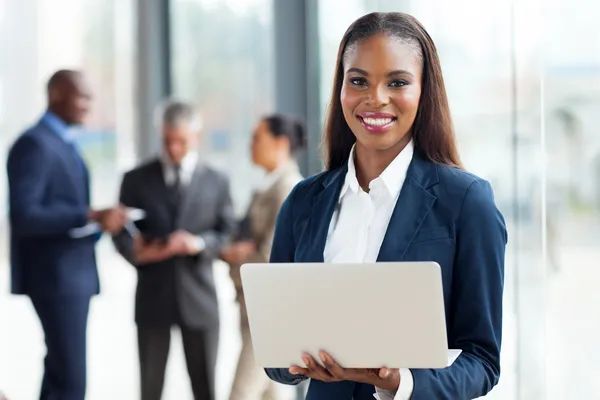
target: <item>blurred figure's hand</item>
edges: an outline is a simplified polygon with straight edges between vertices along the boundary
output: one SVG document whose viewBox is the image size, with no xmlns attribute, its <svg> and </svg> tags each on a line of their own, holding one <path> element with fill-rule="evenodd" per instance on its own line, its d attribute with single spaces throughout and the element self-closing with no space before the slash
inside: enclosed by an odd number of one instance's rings
<svg viewBox="0 0 600 400">
<path fill-rule="evenodd" d="M 249 257 L 256 251 L 256 247 L 253 241 L 241 241 L 232 244 L 226 247 L 223 251 L 221 256 L 223 260 L 231 264 L 241 264 L 248 260 Z"/>
<path fill-rule="evenodd" d="M 8 400 L 8 399 L 1 391 L 0 394 L 0 400 Z"/>
<path fill-rule="evenodd" d="M 99 221 L 104 231 L 105 231 L 111 234 L 117 234 L 122 230 L 124 225 L 126 221 L 126 211 L 123 206 L 119 205 L 118 207 L 111 209 L 107 210 L 103 216 L 103 218 Z"/>
<path fill-rule="evenodd" d="M 202 249 L 200 243 L 199 238 L 186 231 L 182 230 L 174 231 L 170 236 L 167 246 L 174 255 L 185 256 L 196 255 L 200 253 Z"/>
<path fill-rule="evenodd" d="M 100 210 L 94 210 L 90 212 L 89 217 L 92 220 L 99 223 L 103 231 L 114 235 L 118 233 L 122 230 L 124 225 L 126 221 L 126 210 L 124 206 L 120 205 L 116 207 L 108 209 Z"/>
<path fill-rule="evenodd" d="M 146 242 L 141 236 L 137 236 L 134 238 L 133 251 L 133 257 L 136 263 L 141 264 L 154 263 L 163 261 L 170 258 L 174 255 L 168 244 L 157 242 Z"/>
</svg>

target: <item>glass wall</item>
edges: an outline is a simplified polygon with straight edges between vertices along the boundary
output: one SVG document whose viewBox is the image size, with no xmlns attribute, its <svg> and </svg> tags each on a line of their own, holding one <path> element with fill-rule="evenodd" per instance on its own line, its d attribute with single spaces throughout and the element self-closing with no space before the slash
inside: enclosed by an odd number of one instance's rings
<svg viewBox="0 0 600 400">
<path fill-rule="evenodd" d="M 46 82 L 55 70 L 65 68 L 80 69 L 88 76 L 92 87 L 94 99 L 87 129 L 77 139 L 91 172 L 92 206 L 101 207 L 117 202 L 122 169 L 131 166 L 135 156 L 134 146 L 135 110 L 134 92 L 135 30 L 135 0 L 0 0 L 0 150 L 0 163 L 5 167 L 8 148 L 20 133 L 38 121 L 46 108 Z M 133 271 L 121 266 L 112 252 L 104 250 L 98 256 L 103 294 L 91 307 L 88 341 L 89 359 L 88 370 L 89 398 L 134 398 L 135 394 L 125 394 L 129 388 L 138 388 L 131 371 L 135 371 L 135 342 L 127 329 L 132 320 Z M 43 365 L 44 345 L 42 330 L 29 301 L 24 296 L 10 296 L 6 221 L 8 196 L 6 174 L 2 172 L 0 183 L 0 244 L 0 359 L 0 389 L 9 399 L 33 399 L 38 397 Z M 125 286 L 125 294 L 110 303 L 120 285 Z M 103 396 L 103 389 L 121 394 Z M 102 247 L 111 241 L 106 237 Z M 117 359 L 120 368 L 114 368 Z"/>
<path fill-rule="evenodd" d="M 244 213 L 253 188 L 261 174 L 253 167 L 250 160 L 249 146 L 253 127 L 261 116 L 273 111 L 274 91 L 274 80 L 272 0 L 251 0 L 203 1 L 172 0 L 171 7 L 172 78 L 174 95 L 193 101 L 201 108 L 205 126 L 203 140 L 200 149 L 202 156 L 212 164 L 224 170 L 230 175 L 232 192 L 238 214 Z"/>
<path fill-rule="evenodd" d="M 338 44 L 352 20 L 372 11 L 401 11 L 413 14 L 425 25 L 438 47 L 463 162 L 469 170 L 490 181 L 494 187 L 497 202 L 509 224 L 509 246 L 507 250 L 502 370 L 501 384 L 486 398 L 502 399 L 600 398 L 600 383 L 590 375 L 597 369 L 593 364 L 594 341 L 600 328 L 600 315 L 592 309 L 600 303 L 598 260 L 600 253 L 598 209 L 600 205 L 600 139 L 596 133 L 599 123 L 600 45 L 590 39 L 599 37 L 600 6 L 588 0 L 580 0 L 574 5 L 563 0 L 545 1 L 540 0 L 485 2 L 473 0 L 442 1 L 352 0 L 342 8 L 335 0 L 318 1 L 321 71 L 321 107 L 324 111 L 329 101 Z"/>
<path fill-rule="evenodd" d="M 581 398 L 600 398 L 600 382 L 596 377 L 599 369 L 595 361 L 600 352 L 597 340 L 600 330 L 600 314 L 597 309 L 600 302 L 600 261 L 600 137 L 598 133 L 600 121 L 600 44 L 597 39 L 600 35 L 600 4 L 590 0 L 553 0 L 545 8 L 543 47 L 545 60 L 544 64 L 543 119 L 545 127 L 543 147 L 546 157 L 544 165 L 547 245 L 547 280 L 546 293 L 547 303 L 546 336 L 546 394 L 548 399 Z"/>
<path fill-rule="evenodd" d="M 89 119 L 89 130 L 78 139 L 90 167 L 93 185 L 92 192 L 94 205 L 101 206 L 116 202 L 119 182 L 117 171 L 132 163 L 134 130 L 133 49 L 134 32 L 133 13 L 133 0 L 120 1 L 92 0 L 0 0 L 0 52 L 2 59 L 0 63 L 0 147 L 7 150 L 18 134 L 38 120 L 46 106 L 45 84 L 52 73 L 60 68 L 74 68 L 83 70 L 91 82 L 94 95 L 93 109 Z M 7 206 L 6 177 L 3 173 L 0 185 L 0 206 L 3 211 L 2 221 L 4 225 Z M 5 164 L 7 155 L 5 150 L 0 157 L 0 163 Z"/>
</svg>

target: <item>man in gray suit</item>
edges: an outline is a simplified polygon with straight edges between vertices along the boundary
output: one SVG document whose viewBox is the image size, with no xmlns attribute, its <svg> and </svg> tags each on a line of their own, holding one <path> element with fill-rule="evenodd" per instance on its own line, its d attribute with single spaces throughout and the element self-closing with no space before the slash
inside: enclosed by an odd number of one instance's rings
<svg viewBox="0 0 600 400">
<path fill-rule="evenodd" d="M 198 143 L 201 119 L 191 105 L 173 100 L 166 103 L 158 114 L 158 122 L 163 138 L 163 155 L 127 173 L 123 178 L 120 202 L 129 207 L 140 208 L 146 212 L 145 218 L 113 238 L 120 253 L 137 268 L 138 282 L 136 295 L 135 316 L 138 332 L 142 400 L 160 400 L 162 391 L 170 341 L 171 326 L 178 325 L 181 330 L 188 371 L 196 400 L 209 400 L 215 397 L 214 385 L 219 323 L 217 296 L 214 283 L 212 265 L 234 227 L 234 217 L 228 180 L 225 176 L 199 161 L 195 149 Z"/>
</svg>

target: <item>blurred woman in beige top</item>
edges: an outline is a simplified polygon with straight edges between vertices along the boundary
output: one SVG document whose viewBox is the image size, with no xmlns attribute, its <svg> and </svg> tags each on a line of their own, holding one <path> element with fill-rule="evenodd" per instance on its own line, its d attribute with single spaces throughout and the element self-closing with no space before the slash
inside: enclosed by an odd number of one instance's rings
<svg viewBox="0 0 600 400">
<path fill-rule="evenodd" d="M 237 291 L 237 299 L 240 305 L 242 348 L 231 393 L 230 400 L 253 400 L 282 399 L 284 395 L 280 384 L 275 383 L 268 378 L 263 369 L 255 364 L 253 354 L 246 310 L 240 276 L 240 267 L 243 263 L 254 262 L 268 262 L 270 254 L 277 215 L 281 206 L 292 189 L 302 179 L 294 155 L 305 146 L 305 131 L 302 123 L 290 117 L 279 115 L 272 115 L 261 120 L 255 128 L 252 140 L 251 149 L 253 163 L 266 170 L 267 175 L 254 195 L 245 218 L 241 225 L 237 241 L 223 250 L 222 259 L 231 265 L 231 276 Z"/>
</svg>

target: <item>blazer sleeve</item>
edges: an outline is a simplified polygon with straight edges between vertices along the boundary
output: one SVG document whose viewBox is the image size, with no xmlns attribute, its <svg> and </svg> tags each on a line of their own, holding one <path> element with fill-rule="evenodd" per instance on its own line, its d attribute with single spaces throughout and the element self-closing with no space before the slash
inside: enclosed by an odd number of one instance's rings
<svg viewBox="0 0 600 400">
<path fill-rule="evenodd" d="M 132 265 L 136 266 L 134 260 L 133 247 L 134 239 L 126 229 L 123 229 L 120 233 L 112 237 L 113 243 L 118 252 Z M 132 178 L 130 173 L 126 173 L 123 178 L 120 189 L 120 193 L 119 200 L 122 205 L 129 207 L 136 207 L 135 192 L 135 182 Z"/>
<path fill-rule="evenodd" d="M 14 235 L 25 237 L 34 237 L 67 234 L 70 229 L 84 226 L 87 222 L 88 210 L 86 206 L 73 205 L 57 197 L 47 198 L 46 191 L 50 181 L 52 169 L 47 167 L 54 161 L 48 152 L 35 138 L 28 136 L 22 136 L 14 145 L 9 154 L 7 162 L 7 171 L 9 187 L 9 195 L 11 230 Z"/>
<path fill-rule="evenodd" d="M 230 189 L 229 179 L 223 176 L 220 191 L 218 214 L 217 222 L 215 226 L 211 229 L 200 233 L 199 236 L 202 240 L 203 244 L 203 248 L 200 256 L 210 259 L 218 258 L 223 247 L 234 231 L 236 223 Z"/>
<path fill-rule="evenodd" d="M 293 230 L 294 221 L 293 216 L 293 208 L 294 196 L 296 189 L 294 189 L 284 202 L 278 215 L 276 223 L 272 248 L 270 258 L 270 262 L 275 263 L 290 263 L 294 261 L 295 245 Z M 287 368 L 267 368 L 265 370 L 270 379 L 284 384 L 295 385 L 307 379 L 303 376 L 292 375 Z"/>
<path fill-rule="evenodd" d="M 448 339 L 449 347 L 459 349 L 463 351 L 453 365 L 445 369 L 411 369 L 415 384 L 411 400 L 438 399 L 466 400 L 484 396 L 497 384 L 500 372 L 500 355 L 502 324 L 502 309 L 505 251 L 507 240 L 507 233 L 503 217 L 495 205 L 491 186 L 485 180 L 477 180 L 470 185 L 466 192 L 457 225 L 457 251 L 455 257 L 448 325 Z"/>
</svg>

